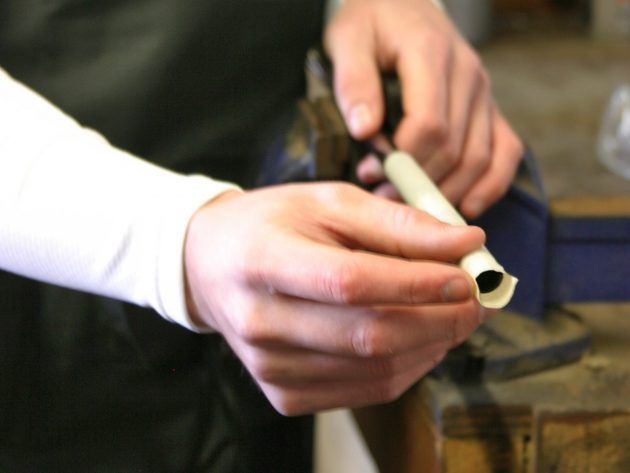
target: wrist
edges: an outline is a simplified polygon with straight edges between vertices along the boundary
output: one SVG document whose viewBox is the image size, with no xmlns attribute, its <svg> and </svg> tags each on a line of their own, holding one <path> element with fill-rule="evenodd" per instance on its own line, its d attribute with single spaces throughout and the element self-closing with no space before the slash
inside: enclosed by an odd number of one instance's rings
<svg viewBox="0 0 630 473">
<path fill-rule="evenodd" d="M 211 332 L 216 329 L 211 322 L 207 320 L 208 315 L 204 316 L 208 312 L 203 303 L 204 298 L 202 293 L 195 289 L 195 284 L 198 261 L 196 247 L 207 240 L 204 235 L 208 228 L 206 224 L 208 211 L 223 202 L 228 201 L 242 194 L 243 191 L 236 189 L 228 189 L 199 206 L 190 218 L 186 230 L 183 247 L 183 279 L 185 303 L 188 319 L 192 328 L 200 332 Z"/>
</svg>

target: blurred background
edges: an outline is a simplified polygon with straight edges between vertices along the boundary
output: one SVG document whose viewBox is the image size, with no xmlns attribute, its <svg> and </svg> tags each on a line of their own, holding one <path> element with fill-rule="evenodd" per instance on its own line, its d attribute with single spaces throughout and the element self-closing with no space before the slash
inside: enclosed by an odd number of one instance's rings
<svg viewBox="0 0 630 473">
<path fill-rule="evenodd" d="M 546 187 L 551 197 L 565 198 L 583 194 L 593 197 L 628 194 L 628 181 L 622 179 L 600 161 L 598 145 L 606 107 L 614 92 L 630 81 L 630 0 L 444 0 L 446 7 L 462 32 L 479 50 L 492 78 L 495 94 L 502 109 L 534 153 L 542 170 Z M 608 123 L 609 133 L 621 133 L 623 116 L 618 113 L 617 123 Z M 575 170 L 567 180 L 568 165 Z M 627 123 L 630 116 L 629 110 L 625 112 Z M 626 141 L 630 138 L 625 130 Z M 630 155 L 627 165 L 630 170 Z"/>
</svg>

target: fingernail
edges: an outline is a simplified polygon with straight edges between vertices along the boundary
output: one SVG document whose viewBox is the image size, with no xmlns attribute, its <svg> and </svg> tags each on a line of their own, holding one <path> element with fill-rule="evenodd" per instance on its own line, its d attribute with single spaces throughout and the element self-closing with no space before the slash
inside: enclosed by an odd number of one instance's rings
<svg viewBox="0 0 630 473">
<path fill-rule="evenodd" d="M 361 135 L 371 125 L 372 119 L 372 115 L 369 108 L 366 104 L 358 104 L 353 107 L 350 111 L 349 116 L 349 125 L 352 133 L 356 135 Z"/>
<path fill-rule="evenodd" d="M 472 289 L 470 285 L 466 279 L 462 278 L 457 278 L 449 281 L 444 285 L 443 290 L 443 300 L 446 302 L 454 302 L 463 301 L 469 299 L 472 295 Z"/>
</svg>

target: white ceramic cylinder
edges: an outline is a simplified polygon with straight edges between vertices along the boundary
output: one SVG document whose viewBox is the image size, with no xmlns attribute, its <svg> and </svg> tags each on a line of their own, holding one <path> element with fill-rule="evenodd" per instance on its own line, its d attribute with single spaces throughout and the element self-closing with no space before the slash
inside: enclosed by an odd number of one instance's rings
<svg viewBox="0 0 630 473">
<path fill-rule="evenodd" d="M 443 195 L 414 159 L 409 154 L 399 151 L 394 151 L 386 156 L 384 160 L 384 170 L 389 180 L 396 188 L 405 202 L 412 206 L 422 210 L 442 221 L 452 225 L 466 225 L 465 220 Z M 507 273 L 486 248 L 483 247 L 463 257 L 459 264 L 477 283 L 476 296 L 482 306 L 489 308 L 498 309 L 505 307 L 512 298 L 518 279 Z"/>
</svg>

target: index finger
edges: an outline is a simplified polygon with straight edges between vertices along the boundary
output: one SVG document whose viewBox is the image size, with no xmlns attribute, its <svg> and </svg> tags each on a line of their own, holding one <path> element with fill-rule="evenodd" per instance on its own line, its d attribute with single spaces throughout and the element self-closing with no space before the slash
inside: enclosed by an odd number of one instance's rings
<svg viewBox="0 0 630 473">
<path fill-rule="evenodd" d="M 279 293 L 324 303 L 354 305 L 391 304 L 419 304 L 463 301 L 473 297 L 475 289 L 474 281 L 461 269 L 453 265 L 424 261 L 414 261 L 307 241 L 300 242 L 292 241 L 275 241 L 284 251 L 263 252 L 256 260 L 250 263 L 245 282 Z"/>
<path fill-rule="evenodd" d="M 450 73 L 451 54 L 450 50 L 440 52 L 432 51 L 426 46 L 414 48 L 408 48 L 399 56 L 396 66 L 401 83 L 402 94 L 403 116 L 394 137 L 395 145 L 413 155 L 422 163 L 446 141 L 448 129 L 448 85 Z"/>
</svg>

